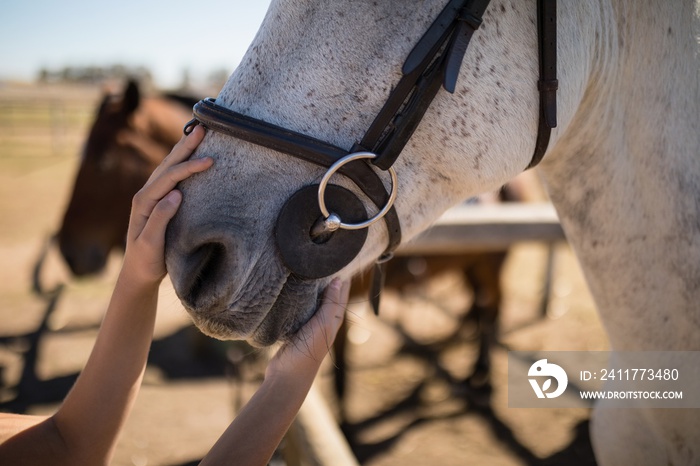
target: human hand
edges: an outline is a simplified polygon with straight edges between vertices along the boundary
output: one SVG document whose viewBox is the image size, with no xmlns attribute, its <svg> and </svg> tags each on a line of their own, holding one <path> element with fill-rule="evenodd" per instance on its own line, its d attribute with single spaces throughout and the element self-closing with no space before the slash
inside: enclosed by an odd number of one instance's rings
<svg viewBox="0 0 700 466">
<path fill-rule="evenodd" d="M 144 186 L 133 198 L 123 269 L 128 271 L 144 283 L 159 284 L 166 274 L 164 259 L 165 231 L 168 223 L 176 213 L 182 200 L 182 193 L 174 188 L 181 181 L 196 173 L 206 170 L 213 164 L 213 158 L 207 157 L 186 161 L 202 140 L 205 133 L 204 128 L 199 125 L 187 136 L 183 136 L 152 174 Z"/>
<path fill-rule="evenodd" d="M 332 345 L 343 320 L 348 301 L 350 280 L 342 282 L 337 277 L 328 286 L 324 292 L 322 303 L 320 307 L 314 315 L 288 342 L 284 343 L 270 361 L 266 370 L 265 379 L 288 375 L 294 378 L 304 375 L 314 376 Z"/>
</svg>

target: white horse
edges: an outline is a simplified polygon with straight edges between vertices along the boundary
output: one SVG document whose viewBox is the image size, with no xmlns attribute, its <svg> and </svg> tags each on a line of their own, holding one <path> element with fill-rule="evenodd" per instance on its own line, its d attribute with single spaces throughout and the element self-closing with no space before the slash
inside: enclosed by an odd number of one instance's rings
<svg viewBox="0 0 700 466">
<path fill-rule="evenodd" d="M 614 350 L 700 350 L 700 94 L 698 81 L 697 4 L 694 0 L 561 0 L 558 9 L 558 121 L 540 170 L 568 237 L 581 263 Z M 298 280 L 288 273 L 275 248 L 273 231 L 280 208 L 294 191 L 321 178 L 325 169 L 259 146 L 210 131 L 196 154 L 215 157 L 215 168 L 182 184 L 185 199 L 168 235 L 167 264 L 174 286 L 197 325 L 206 333 L 223 339 L 242 338 L 264 346 L 296 330 L 313 312 L 319 292 L 331 279 Z M 246 56 L 217 97 L 218 105 L 348 148 L 361 137 L 400 77 L 401 63 L 447 1 L 352 0 L 274 0 Z M 397 208 L 405 242 L 431 225 L 448 207 L 478 193 L 499 187 L 527 167 L 533 152 L 538 121 L 536 1 L 493 0 L 467 51 L 454 95 L 440 91 L 395 166 L 399 179 Z M 697 410 L 597 410 L 592 415 L 592 438 L 598 461 L 604 465 L 700 465 L 700 417 Z M 367 241 L 357 258 L 335 275 L 348 277 L 374 261 L 387 245 L 387 230 L 381 221 L 370 229 Z M 353 184 L 336 175 L 333 181 L 357 192 Z M 225 18 L 218 18 L 211 27 L 226 27 Z"/>
</svg>

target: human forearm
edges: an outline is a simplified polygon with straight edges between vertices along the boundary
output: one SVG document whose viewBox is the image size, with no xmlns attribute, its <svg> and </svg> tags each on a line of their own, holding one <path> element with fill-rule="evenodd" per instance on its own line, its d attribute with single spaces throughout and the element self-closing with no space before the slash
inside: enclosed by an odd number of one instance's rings
<svg viewBox="0 0 700 466">
<path fill-rule="evenodd" d="M 123 266 L 91 356 L 81 376 L 54 419 L 67 445 L 87 455 L 90 464 L 107 462 L 116 443 L 119 431 L 131 409 L 142 378 L 153 333 L 159 284 L 166 274 L 164 259 L 165 230 L 169 221 L 175 214 L 182 199 L 182 193 L 175 189 L 177 183 L 210 167 L 213 161 L 209 158 L 186 161 L 204 135 L 203 129 L 197 129 L 187 137 L 183 137 L 152 175 L 144 186 L 133 198 Z"/>
<path fill-rule="evenodd" d="M 159 285 L 166 273 L 164 258 L 165 229 L 180 205 L 182 194 L 175 188 L 177 183 L 196 173 L 206 170 L 214 163 L 211 157 L 186 161 L 204 136 L 204 128 L 198 127 L 188 136 L 182 138 L 133 199 L 123 267 L 93 350 L 86 366 L 58 412 L 45 420 L 0 416 L 0 443 L 0 464 L 31 464 L 44 465 L 107 464 L 116 443 L 118 434 L 131 409 L 142 378 L 153 333 Z"/>
<path fill-rule="evenodd" d="M 321 307 L 307 324 L 298 331 L 296 335 L 279 349 L 268 365 L 263 384 L 206 456 L 200 465 L 262 465 L 266 464 L 291 424 L 304 401 L 323 361 L 330 349 L 343 318 L 349 290 L 349 282 L 342 283 L 335 279 L 326 290 Z"/>
<path fill-rule="evenodd" d="M 153 332 L 158 288 L 156 283 L 136 285 L 123 270 L 120 276 L 89 360 L 73 388 L 56 414 L 46 419 L 24 416 L 6 417 L 2 419 L 7 441 L 0 445 L 0 464 L 14 464 L 39 465 L 108 464 L 119 432 L 133 404 L 144 369 Z"/>
<path fill-rule="evenodd" d="M 145 284 L 131 279 L 128 271 L 122 271 L 90 357 L 75 385 L 54 417 L 55 422 L 68 449 L 97 458 L 109 457 L 115 444 L 118 433 L 132 407 L 142 378 L 153 333 L 157 302 L 158 284 Z"/>
<path fill-rule="evenodd" d="M 266 378 L 261 386 L 209 452 L 200 465 L 205 466 L 232 464 L 244 466 L 266 465 L 290 426 L 304 401 L 313 382 L 315 373 L 307 373 L 293 378 L 279 377 Z"/>
</svg>

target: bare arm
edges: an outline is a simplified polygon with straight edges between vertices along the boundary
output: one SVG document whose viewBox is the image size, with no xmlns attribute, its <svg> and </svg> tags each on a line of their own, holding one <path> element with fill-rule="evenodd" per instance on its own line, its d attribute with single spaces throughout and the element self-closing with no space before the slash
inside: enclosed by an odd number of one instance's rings
<svg viewBox="0 0 700 466">
<path fill-rule="evenodd" d="M 132 407 L 141 382 L 153 333 L 159 286 L 166 273 L 163 256 L 165 228 L 179 207 L 183 195 L 174 188 L 178 182 L 211 166 L 213 160 L 206 158 L 184 162 L 202 139 L 204 131 L 200 128 L 181 140 L 154 173 L 144 187 L 134 198 L 123 266 L 93 349 L 85 368 L 56 414 L 43 420 L 39 418 L 2 417 L 0 423 L 18 431 L 0 446 L 0 464 L 107 464 L 112 456 L 118 435 Z"/>
<path fill-rule="evenodd" d="M 267 463 L 297 414 L 311 386 L 321 364 L 332 344 L 342 322 L 348 298 L 349 282 L 342 283 L 336 279 L 329 286 L 324 295 L 323 303 L 315 315 L 299 332 L 293 340 L 287 343 L 277 352 L 268 365 L 264 382 L 248 403 L 241 411 L 200 464 L 205 465 L 216 465 L 233 464 L 245 466 L 250 465 L 263 465 Z"/>
</svg>

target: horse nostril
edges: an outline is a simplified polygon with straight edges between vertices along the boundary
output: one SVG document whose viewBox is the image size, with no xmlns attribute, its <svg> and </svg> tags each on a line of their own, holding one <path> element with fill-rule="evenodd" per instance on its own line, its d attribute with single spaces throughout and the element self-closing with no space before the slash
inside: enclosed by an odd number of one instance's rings
<svg viewBox="0 0 700 466">
<path fill-rule="evenodd" d="M 190 266 L 190 284 L 187 288 L 186 295 L 188 301 L 192 304 L 196 304 L 202 297 L 207 295 L 207 287 L 215 285 L 217 277 L 223 274 L 225 263 L 226 247 L 220 243 L 207 243 L 202 245 L 194 251 L 188 259 Z"/>
<path fill-rule="evenodd" d="M 222 228 L 215 225 L 207 224 L 184 230 L 177 216 L 169 226 L 166 238 L 166 266 L 176 294 L 190 313 L 201 317 L 217 314 L 227 309 L 231 298 L 240 285 L 239 256 L 242 250 L 241 240 L 233 227 Z"/>
</svg>

